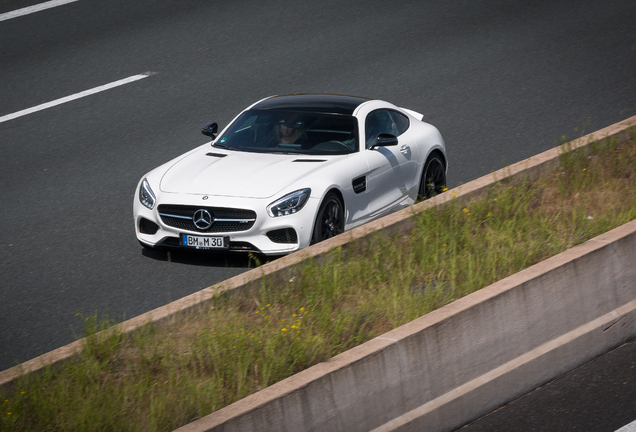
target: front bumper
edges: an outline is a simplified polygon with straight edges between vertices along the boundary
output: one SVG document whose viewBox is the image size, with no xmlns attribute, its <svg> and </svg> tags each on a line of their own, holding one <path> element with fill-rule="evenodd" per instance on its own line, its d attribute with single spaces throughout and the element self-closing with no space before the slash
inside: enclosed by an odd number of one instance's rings
<svg viewBox="0 0 636 432">
<path fill-rule="evenodd" d="M 266 255 L 277 255 L 286 254 L 310 246 L 313 226 L 319 203 L 318 199 L 310 198 L 302 209 L 294 214 L 272 218 L 265 209 L 277 197 L 262 199 L 209 196 L 205 201 L 202 195 L 187 195 L 164 193 L 158 193 L 153 209 L 149 209 L 140 203 L 137 192 L 134 198 L 133 210 L 136 236 L 141 243 L 149 247 L 194 249 L 190 247 L 180 245 L 180 234 L 204 236 L 229 236 L 229 252 L 254 252 Z M 186 206 L 215 207 L 251 210 L 257 214 L 254 223 L 249 229 L 243 231 L 205 232 L 174 227 L 166 224 L 159 214 L 158 207 L 163 204 Z M 290 236 L 281 239 L 280 230 L 293 229 L 296 233 L 296 242 L 290 244 Z"/>
</svg>

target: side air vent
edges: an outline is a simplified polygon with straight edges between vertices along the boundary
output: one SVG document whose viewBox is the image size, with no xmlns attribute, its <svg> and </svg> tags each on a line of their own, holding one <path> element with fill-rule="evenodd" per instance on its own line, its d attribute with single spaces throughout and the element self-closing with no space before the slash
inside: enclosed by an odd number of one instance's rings
<svg viewBox="0 0 636 432">
<path fill-rule="evenodd" d="M 286 228 L 284 229 L 280 229 L 267 232 L 267 236 L 271 241 L 275 243 L 286 244 L 293 244 L 298 243 L 298 239 L 296 231 L 292 228 Z"/>
<path fill-rule="evenodd" d="M 139 231 L 144 234 L 154 235 L 158 231 L 159 227 L 157 224 L 151 221 L 144 218 L 141 218 L 139 222 Z"/>
<path fill-rule="evenodd" d="M 352 185 L 355 193 L 358 194 L 364 192 L 366 189 L 366 176 L 362 176 L 352 180 Z"/>
<path fill-rule="evenodd" d="M 297 159 L 292 162 L 326 162 L 326 160 L 316 159 Z"/>
<path fill-rule="evenodd" d="M 208 156 L 222 158 L 227 156 L 227 154 L 224 154 L 216 153 L 209 152 L 205 154 Z"/>
</svg>

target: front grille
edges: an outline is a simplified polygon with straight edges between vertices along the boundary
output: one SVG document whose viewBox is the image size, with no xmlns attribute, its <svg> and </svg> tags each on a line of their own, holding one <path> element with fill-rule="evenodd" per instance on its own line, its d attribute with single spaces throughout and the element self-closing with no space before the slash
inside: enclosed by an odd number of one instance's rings
<svg viewBox="0 0 636 432">
<path fill-rule="evenodd" d="M 293 244 L 298 243 L 297 233 L 294 229 L 290 228 L 286 228 L 284 229 L 280 229 L 267 232 L 267 236 L 271 241 L 275 243 L 286 244 Z"/>
<path fill-rule="evenodd" d="M 167 225 L 181 230 L 210 233 L 219 233 L 245 231 L 250 229 L 254 225 L 256 218 L 256 213 L 252 210 L 228 208 L 170 205 L 163 204 L 158 207 L 158 211 L 163 222 Z M 205 210 L 209 212 L 213 219 L 212 225 L 206 229 L 200 229 L 194 224 L 193 217 L 197 210 Z"/>
</svg>

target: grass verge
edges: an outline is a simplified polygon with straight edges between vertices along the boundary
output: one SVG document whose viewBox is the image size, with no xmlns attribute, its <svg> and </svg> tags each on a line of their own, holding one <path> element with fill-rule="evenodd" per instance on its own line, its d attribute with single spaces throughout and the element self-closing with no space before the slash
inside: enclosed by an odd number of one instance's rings
<svg viewBox="0 0 636 432">
<path fill-rule="evenodd" d="M 535 181 L 495 184 L 478 199 L 467 205 L 454 201 L 416 216 L 416 227 L 407 235 L 377 235 L 368 241 L 332 251 L 324 262 L 309 261 L 284 283 L 265 278 L 260 288 L 241 295 L 219 295 L 207 309 L 178 317 L 166 325 L 149 325 L 128 335 L 115 332 L 96 332 L 109 323 L 90 316 L 86 320 L 84 352 L 61 365 L 45 368 L 42 373 L 21 376 L 11 388 L 0 389 L 0 430 L 172 430 L 285 378 L 562 251 L 636 218 L 636 136 L 631 142 L 620 145 L 608 139 L 578 151 L 563 153 L 560 167 Z"/>
</svg>

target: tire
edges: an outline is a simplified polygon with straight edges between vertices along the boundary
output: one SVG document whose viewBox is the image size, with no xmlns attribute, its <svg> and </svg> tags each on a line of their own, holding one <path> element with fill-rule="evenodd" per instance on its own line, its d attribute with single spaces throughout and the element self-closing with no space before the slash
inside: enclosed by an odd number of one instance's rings
<svg viewBox="0 0 636 432">
<path fill-rule="evenodd" d="M 441 157 L 437 152 L 430 155 L 425 164 L 420 183 L 418 194 L 418 200 L 423 200 L 428 199 L 438 194 L 442 193 L 446 185 L 446 172 L 444 164 Z"/>
<path fill-rule="evenodd" d="M 321 204 L 318 211 L 313 231 L 311 245 L 333 237 L 343 232 L 344 232 L 344 207 L 341 201 L 334 192 L 329 192 Z"/>
</svg>

